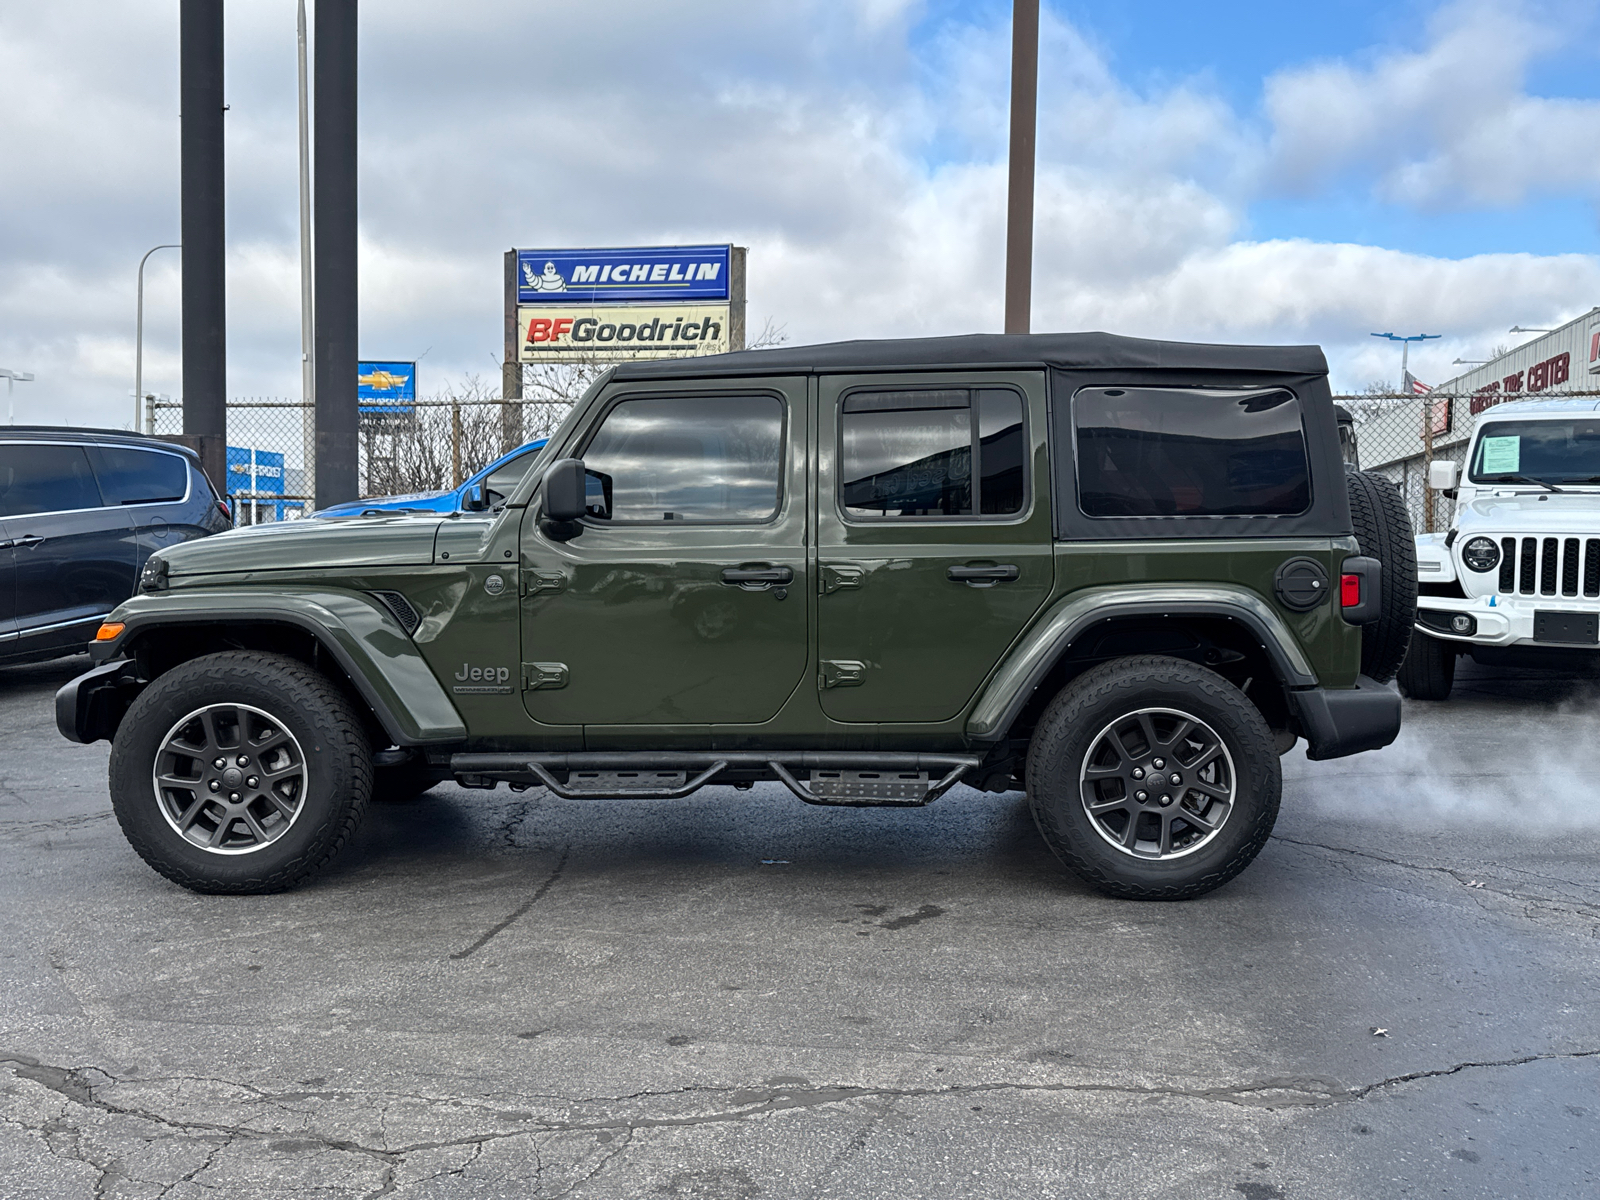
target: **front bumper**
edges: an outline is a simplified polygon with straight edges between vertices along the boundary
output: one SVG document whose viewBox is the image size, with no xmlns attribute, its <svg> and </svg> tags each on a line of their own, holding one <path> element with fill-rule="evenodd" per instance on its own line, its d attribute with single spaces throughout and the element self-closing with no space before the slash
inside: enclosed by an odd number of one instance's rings
<svg viewBox="0 0 1600 1200">
<path fill-rule="evenodd" d="M 1315 688 L 1291 690 L 1289 694 L 1295 706 L 1301 733 L 1308 741 L 1307 758 L 1320 761 L 1382 748 L 1395 741 L 1401 726 L 1401 696 L 1394 689 L 1361 674 L 1354 689 Z"/>
<path fill-rule="evenodd" d="M 1569 642 L 1539 641 L 1535 636 L 1535 612 L 1584 613 L 1600 615 L 1600 599 L 1562 595 L 1497 595 L 1472 599 L 1430 596 L 1419 596 L 1416 630 L 1434 638 L 1458 643 L 1465 647 L 1541 646 L 1570 649 L 1576 644 Z M 1459 613 L 1471 617 L 1476 627 L 1466 634 L 1451 629 L 1451 618 Z"/>
<path fill-rule="evenodd" d="M 65 684 L 56 694 L 56 717 L 58 729 L 67 740 L 88 744 L 103 738 L 112 738 L 129 706 L 144 686 L 134 663 L 126 659 L 118 659 L 95 667 Z"/>
</svg>

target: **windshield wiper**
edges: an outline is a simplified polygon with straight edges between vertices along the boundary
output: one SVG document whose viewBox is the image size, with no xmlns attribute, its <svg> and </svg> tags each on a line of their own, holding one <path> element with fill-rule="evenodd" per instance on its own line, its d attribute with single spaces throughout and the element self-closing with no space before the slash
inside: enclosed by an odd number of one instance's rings
<svg viewBox="0 0 1600 1200">
<path fill-rule="evenodd" d="M 1518 474 L 1501 473 L 1479 477 L 1482 482 L 1508 482 L 1530 484 L 1542 487 L 1552 492 L 1561 493 L 1565 490 L 1541 479 Z"/>
<path fill-rule="evenodd" d="M 1600 475 L 1593 475 L 1585 477 L 1569 477 L 1563 478 L 1562 482 L 1570 484 L 1580 483 L 1583 484 L 1595 484 L 1600 483 Z"/>
</svg>

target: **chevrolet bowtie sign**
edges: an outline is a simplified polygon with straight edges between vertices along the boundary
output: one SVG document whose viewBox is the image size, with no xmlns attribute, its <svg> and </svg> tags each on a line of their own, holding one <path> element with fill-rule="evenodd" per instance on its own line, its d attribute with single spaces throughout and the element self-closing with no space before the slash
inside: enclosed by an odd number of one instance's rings
<svg viewBox="0 0 1600 1200">
<path fill-rule="evenodd" d="M 507 255 L 508 324 L 515 322 L 516 357 L 523 362 L 595 361 L 604 362 L 706 355 L 744 348 L 744 248 L 727 245 L 691 245 L 687 246 L 584 249 L 518 249 Z"/>
</svg>

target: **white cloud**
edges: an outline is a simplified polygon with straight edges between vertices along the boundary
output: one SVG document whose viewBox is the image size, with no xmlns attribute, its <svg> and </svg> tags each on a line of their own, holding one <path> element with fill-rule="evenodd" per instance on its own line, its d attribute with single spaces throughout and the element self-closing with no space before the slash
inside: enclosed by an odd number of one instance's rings
<svg viewBox="0 0 1600 1200">
<path fill-rule="evenodd" d="M 394 0 L 363 9 L 361 77 L 362 348 L 375 357 L 427 355 L 424 389 L 470 371 L 492 376 L 500 345 L 500 254 L 507 246 L 731 240 L 751 247 L 751 318 L 782 322 L 794 340 L 970 332 L 1001 324 L 1007 28 L 951 25 L 919 57 L 908 36 L 921 8 L 910 0 L 707 1 L 668 8 L 635 0 L 562 8 L 491 0 L 441 11 L 421 0 Z M 1419 202 L 1473 174 L 1471 156 L 1529 120 L 1590 121 L 1586 102 L 1536 100 L 1521 92 L 1524 69 L 1540 49 L 1538 27 L 1482 9 L 1450 9 L 1424 51 L 1283 74 L 1269 84 L 1270 140 L 1199 84 L 1143 93 L 1128 86 L 1066 21 L 1045 14 L 1034 325 L 1223 340 L 1323 341 L 1345 386 L 1395 372 L 1367 329 L 1428 326 L 1468 340 L 1438 343 L 1414 358 L 1420 375 L 1517 321 L 1542 323 L 1600 300 L 1600 268 L 1590 256 L 1493 255 L 1449 261 L 1367 246 L 1237 241 L 1247 205 L 1266 179 L 1313 187 L 1329 173 L 1366 165 L 1394 193 Z M 37 371 L 29 402 L 49 418 L 122 423 L 132 382 L 133 272 L 140 253 L 177 232 L 176 20 L 171 6 L 65 0 L 0 12 L 0 103 L 7 107 L 0 186 L 0 364 Z M 237 395 L 296 395 L 300 383 L 292 5 L 228 8 L 230 390 Z M 156 391 L 179 393 L 176 260 L 156 257 L 148 278 L 146 383 Z M 1500 74 L 1479 72 L 1481 105 L 1452 124 L 1446 83 L 1462 57 L 1479 52 L 1498 41 Z M 1407 132 L 1394 153 L 1380 134 L 1397 120 Z"/>
<path fill-rule="evenodd" d="M 1380 194 L 1394 201 L 1427 208 L 1516 205 L 1531 195 L 1572 190 L 1600 198 L 1600 101 L 1543 98 L 1526 92 L 1527 78 L 1540 57 L 1558 49 L 1571 54 L 1571 31 L 1536 22 L 1521 5 L 1468 0 L 1442 8 L 1432 23 L 1432 40 L 1423 50 L 1382 54 L 1365 66 L 1333 61 L 1283 72 L 1266 82 L 1265 108 L 1272 125 L 1272 169 L 1283 186 L 1308 191 L 1354 167 L 1377 172 Z"/>
</svg>

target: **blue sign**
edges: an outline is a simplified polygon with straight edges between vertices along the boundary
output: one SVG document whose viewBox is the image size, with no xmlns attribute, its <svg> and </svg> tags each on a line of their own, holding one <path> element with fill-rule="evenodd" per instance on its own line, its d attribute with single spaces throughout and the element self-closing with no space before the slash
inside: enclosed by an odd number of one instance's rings
<svg viewBox="0 0 1600 1200">
<path fill-rule="evenodd" d="M 520 306 L 544 303 L 585 304 L 636 302 L 695 302 L 728 301 L 730 292 L 731 248 L 727 245 L 594 249 L 517 249 L 517 301 Z"/>
<path fill-rule="evenodd" d="M 412 414 L 416 396 L 416 362 L 363 361 L 358 363 L 358 402 L 360 414 L 364 417 L 392 414 L 407 415 Z"/>
<path fill-rule="evenodd" d="M 283 495 L 285 491 L 285 463 L 283 453 L 228 446 L 227 451 L 227 491 L 234 499 L 236 516 L 242 508 L 250 507 L 253 501 Z M 285 508 L 302 509 L 303 503 L 296 501 L 286 502 L 269 500 L 278 521 L 285 520 Z"/>
</svg>

